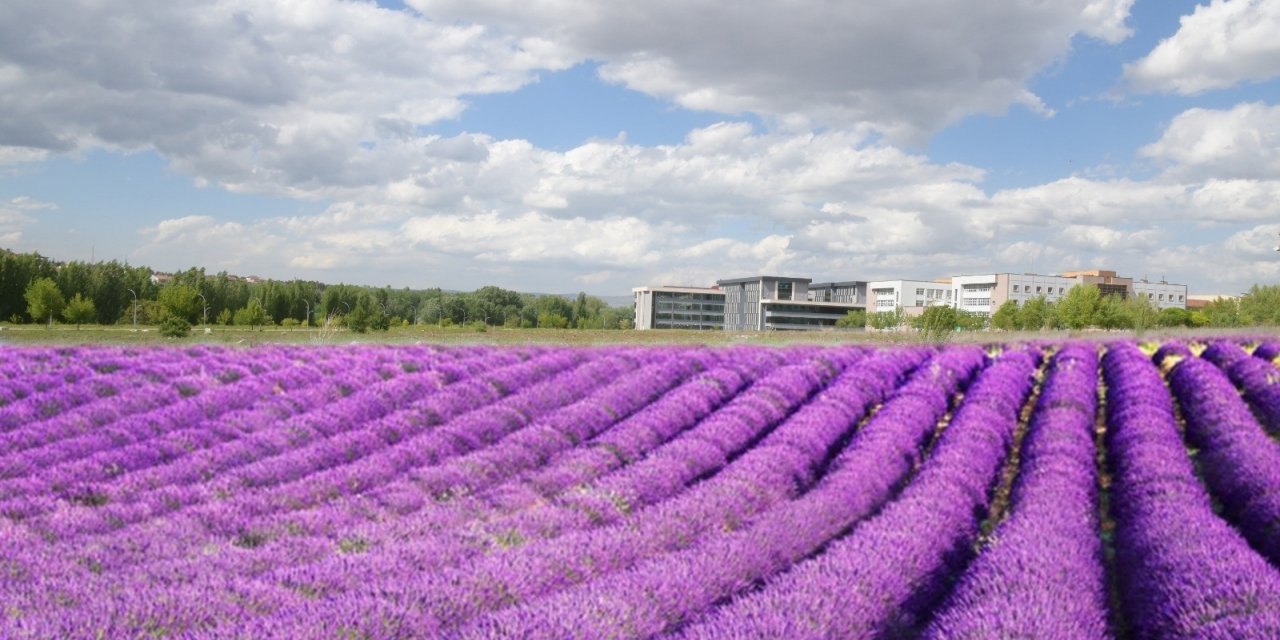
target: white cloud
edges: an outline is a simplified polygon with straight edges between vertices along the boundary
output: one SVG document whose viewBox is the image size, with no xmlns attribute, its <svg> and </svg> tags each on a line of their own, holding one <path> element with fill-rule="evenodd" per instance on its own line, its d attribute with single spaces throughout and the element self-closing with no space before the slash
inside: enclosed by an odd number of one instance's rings
<svg viewBox="0 0 1280 640">
<path fill-rule="evenodd" d="M 1192 259 L 1177 260 L 1176 238 L 1204 238 L 1180 250 L 1185 259 L 1243 227 L 1280 220 L 1280 170 L 1259 178 L 1201 179 L 1193 168 L 1214 166 L 1215 155 L 1175 149 L 1198 115 L 1190 112 L 1176 120 L 1149 154 L 1166 164 L 1166 172 L 1148 180 L 1070 177 L 1035 186 L 985 193 L 980 187 L 981 171 L 962 165 L 940 165 L 850 131 L 757 133 L 740 124 L 722 124 L 691 132 L 680 145 L 641 146 L 618 140 L 596 140 L 562 152 L 539 149 L 524 141 L 498 141 L 477 134 L 448 141 L 460 150 L 444 165 L 411 165 L 404 180 L 387 188 L 356 191 L 360 198 L 337 201 L 320 214 L 270 218 L 240 225 L 200 215 L 175 218 L 148 229 L 139 256 L 167 260 L 164 265 L 194 264 L 339 281 L 357 270 L 380 282 L 465 288 L 491 284 L 544 292 L 549 282 L 576 283 L 594 292 L 619 293 L 641 284 L 709 284 L 719 278 L 759 273 L 794 273 L 819 278 L 924 278 L 999 270 L 1053 272 L 1077 268 L 1113 268 L 1129 274 L 1157 273 L 1226 290 L 1247 286 L 1246 275 L 1263 269 L 1204 270 Z M 1268 121 L 1242 118 L 1256 127 Z M 1273 260 L 1268 254 L 1246 259 Z"/>
<path fill-rule="evenodd" d="M 17 196 L 12 198 L 7 202 L 0 202 L 0 246 L 11 249 L 21 244 L 24 230 L 36 222 L 32 214 L 38 211 L 45 211 L 57 209 L 55 204 L 37 200 L 28 196 Z"/>
<path fill-rule="evenodd" d="M 1197 6 L 1192 15 L 1182 16 L 1180 29 L 1172 36 L 1160 42 L 1146 57 L 1126 66 L 1125 75 L 1138 91 L 1156 91 L 1193 95 L 1209 90 L 1230 87 L 1242 82 L 1267 80 L 1280 74 L 1280 4 L 1272 0 L 1213 0 L 1211 4 Z"/>
<path fill-rule="evenodd" d="M 1035 2 L 922 0 L 908 3 L 835 3 L 814 1 L 728 5 L 710 0 L 602 4 L 588 0 L 409 0 L 409 4 L 429 16 L 498 26 L 506 32 L 556 41 L 580 57 L 603 61 L 602 78 L 693 109 L 732 114 L 752 111 L 794 126 L 816 124 L 845 127 L 867 122 L 898 140 L 915 140 L 973 113 L 999 113 L 1018 103 L 1047 115 L 1052 112 L 1027 89 L 1027 82 L 1045 67 L 1070 53 L 1072 37 L 1081 33 L 1116 43 L 1129 35 L 1125 22 L 1133 0 L 1059 0 Z"/>
<path fill-rule="evenodd" d="M 1069 225 L 1058 236 L 1066 243 L 1075 248 L 1101 251 L 1114 255 L 1123 252 L 1148 250 L 1157 247 L 1160 240 L 1160 234 L 1154 229 L 1144 229 L 1136 231 L 1129 231 L 1101 225 Z"/>
<path fill-rule="evenodd" d="M 127 150 L 155 148 L 192 179 L 237 190 L 301 197 L 319 197 L 394 180 L 407 159 L 420 164 L 423 152 L 447 159 L 467 152 L 438 139 L 433 150 L 415 138 L 413 127 L 457 116 L 465 108 L 464 95 L 511 91 L 534 79 L 536 69 L 563 69 L 572 62 L 548 42 L 493 34 L 483 27 L 434 22 L 411 13 L 383 10 L 372 4 L 329 0 L 177 2 L 156 0 L 116 4 L 85 1 L 58 4 L 21 0 L 0 4 L 0 141 L 0 162 L 31 161 L 49 153 L 99 148 Z"/>
<path fill-rule="evenodd" d="M 1159 140 L 1140 149 L 1140 155 L 1154 159 L 1169 167 L 1169 174 L 1182 179 L 1231 178 L 1258 178 L 1280 177 L 1280 106 L 1270 106 L 1259 103 L 1245 103 L 1228 110 L 1192 108 L 1174 118 Z"/>
</svg>

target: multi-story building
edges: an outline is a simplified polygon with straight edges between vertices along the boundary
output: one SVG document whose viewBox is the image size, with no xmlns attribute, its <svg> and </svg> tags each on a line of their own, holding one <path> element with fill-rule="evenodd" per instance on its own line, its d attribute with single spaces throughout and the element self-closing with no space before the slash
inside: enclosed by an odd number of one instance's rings
<svg viewBox="0 0 1280 640">
<path fill-rule="evenodd" d="M 812 283 L 808 285 L 808 294 L 807 299 L 812 302 L 833 302 L 865 306 L 867 302 L 867 281 L 844 281 L 838 282 Z"/>
<path fill-rule="evenodd" d="M 1188 292 L 1187 285 L 1177 284 L 1171 284 L 1164 281 L 1156 282 L 1149 282 L 1145 280 L 1139 280 L 1132 283 L 1133 294 L 1139 296 L 1144 296 L 1155 306 L 1160 309 L 1171 308 L 1187 308 Z"/>
<path fill-rule="evenodd" d="M 921 314 L 926 307 L 938 305 L 952 305 L 953 286 L 950 282 L 905 280 L 870 281 L 867 285 L 868 293 L 867 312 L 892 312 L 896 308 L 901 307 L 906 315 L 913 316 Z"/>
<path fill-rule="evenodd" d="M 865 309 L 865 303 L 810 300 L 810 279 L 774 276 L 753 276 L 753 277 L 718 280 L 717 285 L 725 295 L 724 312 L 724 329 L 732 331 L 783 330 L 815 330 L 832 327 L 851 310 Z M 823 298 L 829 290 L 834 298 L 840 288 L 846 296 L 850 287 L 856 291 L 856 286 L 828 287 L 821 290 Z"/>
<path fill-rule="evenodd" d="M 1163 282 L 1155 283 L 1118 276 L 1115 271 L 1103 270 L 1065 272 L 1061 275 L 1019 274 L 1001 273 L 995 274 L 955 276 L 952 281 L 956 291 L 954 306 L 960 310 L 990 315 L 1009 299 L 1021 304 L 1033 298 L 1043 297 L 1049 302 L 1059 302 L 1072 287 L 1082 284 L 1090 284 L 1098 287 L 1104 296 L 1111 295 L 1126 299 L 1136 295 L 1145 296 L 1158 308 L 1185 308 L 1187 287 Z"/>
<path fill-rule="evenodd" d="M 725 308 L 725 293 L 713 288 L 670 286 L 655 287 L 639 287 L 632 289 L 635 300 L 635 329 L 660 329 L 669 328 L 715 330 L 724 329 Z"/>
<path fill-rule="evenodd" d="M 965 275 L 953 277 L 952 281 L 957 293 L 954 306 L 958 309 L 969 312 L 990 315 L 1006 301 L 1014 300 L 1021 304 L 1033 298 L 1043 297 L 1051 303 L 1060 300 L 1070 288 L 1079 283 L 1077 279 L 1062 276 L 1000 273 L 1002 274 Z"/>
</svg>

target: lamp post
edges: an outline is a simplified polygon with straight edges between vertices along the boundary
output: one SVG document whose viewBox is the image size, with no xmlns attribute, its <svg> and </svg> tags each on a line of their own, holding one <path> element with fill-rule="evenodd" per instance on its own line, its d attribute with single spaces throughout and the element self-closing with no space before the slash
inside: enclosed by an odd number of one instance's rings
<svg viewBox="0 0 1280 640">
<path fill-rule="evenodd" d="M 131 289 L 127 289 L 133 296 L 133 305 L 132 310 L 133 322 L 133 326 L 136 331 L 137 321 L 137 296 L 135 291 Z"/>
<path fill-rule="evenodd" d="M 304 326 L 309 327 L 310 321 L 310 317 L 311 313 L 310 308 L 309 301 L 304 298 L 302 300 L 305 306 L 306 310 L 306 315 L 304 319 Z"/>
<path fill-rule="evenodd" d="M 197 293 L 197 296 L 201 298 L 203 304 L 202 309 L 203 324 L 207 326 L 208 325 L 207 314 L 209 308 L 207 302 L 207 300 L 203 294 Z"/>
</svg>

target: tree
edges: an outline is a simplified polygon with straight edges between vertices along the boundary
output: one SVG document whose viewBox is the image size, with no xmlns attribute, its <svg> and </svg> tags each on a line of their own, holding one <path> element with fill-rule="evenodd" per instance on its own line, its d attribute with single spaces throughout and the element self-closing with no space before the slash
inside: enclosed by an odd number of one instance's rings
<svg viewBox="0 0 1280 640">
<path fill-rule="evenodd" d="M 1009 299 L 1005 301 L 997 310 L 993 315 L 991 319 L 991 326 L 996 329 L 1005 330 L 1012 330 L 1018 328 L 1018 312 L 1019 306 L 1016 300 Z"/>
<path fill-rule="evenodd" d="M 913 324 L 921 333 L 923 339 L 930 342 L 945 342 L 951 337 L 957 327 L 958 319 L 957 310 L 948 305 L 934 305 L 926 308 L 922 314 L 913 320 Z"/>
<path fill-rule="evenodd" d="M 61 310 L 64 304 L 64 298 L 53 279 L 45 277 L 32 281 L 26 290 L 24 296 L 27 302 L 28 313 L 34 320 L 47 319 L 48 327 L 52 326 L 53 319 Z"/>
<path fill-rule="evenodd" d="M 1218 298 L 1208 303 L 1200 312 L 1203 316 L 1208 326 L 1217 327 L 1232 327 L 1240 325 L 1240 314 L 1237 300 L 1230 298 Z"/>
<path fill-rule="evenodd" d="M 200 302 L 197 291 L 192 287 L 182 284 L 170 284 L 160 289 L 158 300 L 170 315 L 183 319 L 189 323 L 195 320 L 201 310 Z"/>
<path fill-rule="evenodd" d="M 894 329 L 901 326 L 906 319 L 901 307 L 895 307 L 893 311 L 875 312 L 868 314 L 868 323 L 873 329 L 881 330 Z"/>
<path fill-rule="evenodd" d="M 538 315 L 538 327 L 545 328 L 552 328 L 559 329 L 568 328 L 570 322 L 568 318 L 558 313 L 557 312 L 543 312 Z"/>
<path fill-rule="evenodd" d="M 1280 285 L 1262 286 L 1255 284 L 1250 289 L 1239 301 L 1238 306 L 1241 323 L 1247 326 L 1260 326 L 1280 324 Z"/>
<path fill-rule="evenodd" d="M 66 305 L 62 312 L 63 318 L 68 322 L 76 325 L 78 331 L 82 324 L 91 322 L 94 320 L 96 313 L 95 305 L 91 299 L 84 298 L 81 294 L 77 293 Z"/>
<path fill-rule="evenodd" d="M 191 325 L 186 320 L 179 316 L 170 314 L 159 324 L 159 333 L 163 336 L 167 337 L 180 338 L 190 335 Z"/>
<path fill-rule="evenodd" d="M 258 303 L 256 299 L 253 299 L 243 308 L 235 312 L 234 317 L 234 323 L 239 326 L 245 326 L 256 327 L 267 323 L 267 316 L 262 306 Z"/>
<path fill-rule="evenodd" d="M 1155 322 L 1158 326 L 1165 327 L 1188 327 L 1192 326 L 1191 312 L 1180 308 L 1167 308 L 1162 310 L 1157 314 Z"/>
<path fill-rule="evenodd" d="M 1100 300 L 1095 319 L 1099 327 L 1106 329 L 1122 329 L 1134 327 L 1133 309 L 1131 305 L 1122 300 L 1117 296 L 1104 296 Z"/>
<path fill-rule="evenodd" d="M 1153 325 L 1157 316 L 1158 312 L 1150 298 L 1139 295 L 1128 300 L 1126 305 L 1130 316 L 1132 320 L 1132 326 L 1137 336 L 1141 337 L 1147 328 Z"/>
<path fill-rule="evenodd" d="M 867 315 L 865 310 L 849 310 L 846 315 L 835 322 L 835 326 L 841 328 L 850 328 L 861 329 L 865 328 L 867 321 Z"/>
<path fill-rule="evenodd" d="M 1023 330 L 1036 331 L 1053 328 L 1056 322 L 1054 306 L 1048 302 L 1044 296 L 1038 296 L 1023 303 L 1017 312 L 1017 326 Z"/>
<path fill-rule="evenodd" d="M 1057 305 L 1057 315 L 1060 322 L 1071 329 L 1077 330 L 1096 325 L 1098 309 L 1101 302 L 1101 291 L 1096 285 L 1085 284 L 1072 287 Z"/>
<path fill-rule="evenodd" d="M 226 326 L 227 325 L 232 325 L 234 313 L 228 308 L 223 308 L 218 314 L 215 321 L 217 324 Z"/>
</svg>

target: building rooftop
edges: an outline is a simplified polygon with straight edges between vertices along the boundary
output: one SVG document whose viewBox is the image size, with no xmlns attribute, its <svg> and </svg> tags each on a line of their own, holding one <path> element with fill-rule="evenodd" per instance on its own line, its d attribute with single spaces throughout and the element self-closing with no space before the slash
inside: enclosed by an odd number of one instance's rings
<svg viewBox="0 0 1280 640">
<path fill-rule="evenodd" d="M 724 279 L 717 280 L 717 284 L 734 284 L 766 280 L 771 280 L 808 283 L 813 282 L 811 278 L 763 275 L 758 276 Z"/>
</svg>

